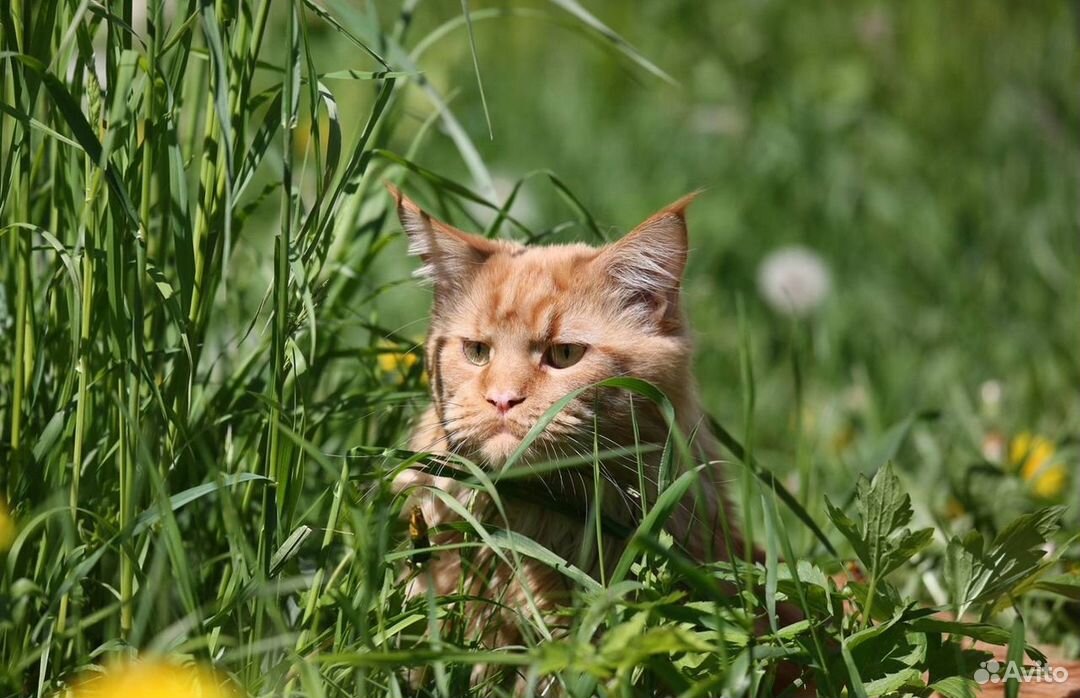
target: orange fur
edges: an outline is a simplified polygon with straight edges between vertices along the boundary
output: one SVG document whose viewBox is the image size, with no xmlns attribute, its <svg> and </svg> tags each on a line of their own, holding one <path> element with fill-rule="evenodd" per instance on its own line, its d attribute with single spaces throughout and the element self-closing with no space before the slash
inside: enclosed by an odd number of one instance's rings
<svg viewBox="0 0 1080 698">
<path fill-rule="evenodd" d="M 671 399 L 683 434 L 696 433 L 695 447 L 711 461 L 698 496 L 683 503 L 667 526 L 688 553 L 700 560 L 728 556 L 719 534 L 719 516 L 729 515 L 722 490 L 724 477 L 702 419 L 691 372 L 692 345 L 678 295 L 687 255 L 686 211 L 691 195 L 658 212 L 621 240 L 600 248 L 579 244 L 530 247 L 466 234 L 432 218 L 392 187 L 411 250 L 425 262 L 420 274 L 434 284 L 434 303 L 426 354 L 433 400 L 410 440 L 412 450 L 457 454 L 497 472 L 550 405 L 574 390 L 614 376 L 631 376 L 652 382 Z M 509 566 L 488 549 L 468 553 L 440 552 L 426 573 L 413 578 L 410 595 L 431 586 L 442 595 L 460 590 L 497 603 L 479 603 L 471 610 L 473 638 L 491 647 L 519 642 L 524 634 L 542 638 L 553 612 L 566 598 L 568 587 L 562 573 L 530 558 Z M 433 544 L 459 543 L 462 535 L 446 526 L 459 518 L 434 490 L 440 490 L 463 503 L 491 528 L 507 527 L 534 540 L 573 564 L 594 546 L 595 533 L 582 518 L 553 512 L 543 504 L 507 499 L 505 521 L 487 499 L 449 479 L 409 469 L 395 479 L 395 490 L 408 494 L 435 530 Z M 659 411 L 642 398 L 632 400 L 628 392 L 606 389 L 585 392 L 569 403 L 526 452 L 523 464 L 593 452 L 594 423 L 603 449 L 634 444 L 631 408 L 637 418 L 640 443 L 662 444 L 668 431 Z M 602 510 L 608 518 L 633 527 L 641 513 L 635 458 L 606 460 Z M 591 464 L 587 471 L 553 473 L 538 479 L 536 489 L 584 511 L 594 492 Z M 609 572 L 626 545 L 624 540 L 605 536 L 603 561 L 594 553 L 584 555 L 584 568 L 596 577 L 602 564 Z M 545 354 L 554 343 L 586 346 L 576 364 L 561 369 L 545 363 Z M 479 367 L 467 358 L 462 345 L 469 340 L 490 346 L 489 362 Z M 658 452 L 645 455 L 647 501 L 655 501 Z M 492 400 L 501 396 L 521 400 L 503 412 Z"/>
</svg>

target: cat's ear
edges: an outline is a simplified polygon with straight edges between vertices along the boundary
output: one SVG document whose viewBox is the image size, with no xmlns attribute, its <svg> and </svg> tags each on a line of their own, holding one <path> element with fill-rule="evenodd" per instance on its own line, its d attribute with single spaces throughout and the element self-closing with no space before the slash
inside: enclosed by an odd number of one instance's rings
<svg viewBox="0 0 1080 698">
<path fill-rule="evenodd" d="M 409 241 L 409 253 L 420 257 L 424 264 L 415 274 L 433 282 L 438 293 L 462 287 L 472 276 L 480 265 L 501 248 L 498 242 L 476 235 L 466 233 L 432 217 L 395 187 L 387 182 L 386 187 L 395 200 L 399 218 Z"/>
<path fill-rule="evenodd" d="M 667 330 L 674 330 L 680 325 L 679 292 L 688 253 L 688 237 L 685 211 L 698 193 L 694 192 L 676 201 L 653 215 L 620 240 L 606 247 L 599 258 L 605 270 L 627 305 Z"/>
</svg>

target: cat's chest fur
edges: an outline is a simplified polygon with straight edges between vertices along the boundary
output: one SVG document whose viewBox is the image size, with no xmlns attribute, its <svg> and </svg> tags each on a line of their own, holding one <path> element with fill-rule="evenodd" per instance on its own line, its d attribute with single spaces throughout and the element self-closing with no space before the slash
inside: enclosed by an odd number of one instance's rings
<svg viewBox="0 0 1080 698">
<path fill-rule="evenodd" d="M 436 553 L 429 564 L 430 575 L 439 593 L 449 593 L 462 584 L 481 597 L 507 593 L 502 583 L 530 585 L 529 591 L 542 596 L 561 593 L 567 588 L 563 572 L 537 560 L 536 545 L 593 577 L 600 577 L 600 559 L 609 572 L 625 550 L 628 534 L 638 522 L 639 493 L 607 480 L 596 481 L 592 470 L 579 467 L 515 483 L 513 488 L 500 488 L 497 504 L 485 490 L 463 485 L 457 479 L 414 470 L 403 471 L 395 480 L 395 490 L 409 493 L 408 509 L 419 506 L 426 525 L 431 528 L 434 545 L 456 545 L 472 538 L 485 546 L 465 555 L 464 566 L 461 552 Z M 433 409 L 422 417 L 409 443 L 412 450 L 449 453 L 446 435 L 441 429 Z M 601 536 L 589 511 L 596 498 L 600 493 Z M 499 570 L 508 561 L 524 570 L 515 578 L 511 569 Z M 461 516 L 464 509 L 475 524 Z M 498 550 L 486 549 L 494 541 Z M 485 530 L 474 530 L 477 524 Z"/>
<path fill-rule="evenodd" d="M 655 502 L 658 448 L 634 456 L 647 491 L 638 493 L 636 475 L 625 470 L 621 476 L 610 475 L 617 466 L 607 464 L 609 477 L 597 482 L 592 466 L 568 472 L 557 471 L 525 480 L 496 503 L 481 489 L 465 486 L 456 478 L 408 469 L 395 478 L 394 489 L 409 494 L 408 510 L 418 506 L 432 532 L 431 543 L 452 548 L 436 553 L 428 564 L 428 572 L 412 588 L 414 594 L 433 584 L 436 591 L 446 595 L 462 588 L 476 596 L 505 602 L 507 594 L 520 600 L 532 594 L 541 606 L 549 609 L 561 602 L 570 585 L 562 563 L 567 563 L 596 578 L 601 578 L 601 562 L 609 574 L 627 547 L 628 538 L 641 518 L 640 496 Z M 717 544 L 718 516 L 728 515 L 720 489 L 720 466 L 716 464 L 702 474 L 706 487 L 674 508 L 665 527 L 683 544 L 685 553 L 699 560 L 718 557 Z M 415 428 L 410 445 L 413 450 L 445 454 L 451 450 L 434 410 L 429 409 Z M 596 520 L 588 514 L 600 494 L 601 535 L 597 535 Z M 537 545 L 563 561 L 555 567 L 535 553 Z M 610 433 L 628 437 L 634 432 L 627 424 L 625 429 L 615 429 Z M 478 543 L 477 547 L 460 547 L 468 538 Z"/>
</svg>

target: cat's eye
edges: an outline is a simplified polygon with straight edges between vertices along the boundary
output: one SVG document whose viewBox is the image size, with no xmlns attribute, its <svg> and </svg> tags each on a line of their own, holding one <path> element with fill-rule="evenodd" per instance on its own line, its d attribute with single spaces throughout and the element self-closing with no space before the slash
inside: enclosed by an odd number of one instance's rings
<svg viewBox="0 0 1080 698">
<path fill-rule="evenodd" d="M 463 353 L 467 360 L 471 363 L 478 366 L 486 365 L 490 360 L 491 350 L 490 346 L 484 343 L 466 339 L 463 343 Z"/>
<path fill-rule="evenodd" d="M 567 368 L 579 362 L 584 354 L 586 349 L 585 345 L 568 343 L 554 344 L 549 347 L 544 356 L 544 362 L 555 368 L 560 369 Z"/>
</svg>

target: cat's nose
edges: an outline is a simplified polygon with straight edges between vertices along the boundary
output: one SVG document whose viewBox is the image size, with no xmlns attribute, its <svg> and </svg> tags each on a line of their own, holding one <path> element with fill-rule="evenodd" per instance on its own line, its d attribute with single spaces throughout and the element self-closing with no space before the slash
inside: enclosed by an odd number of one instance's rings
<svg viewBox="0 0 1080 698">
<path fill-rule="evenodd" d="M 490 393 L 486 396 L 486 400 L 496 408 L 498 412 L 502 415 L 506 414 L 510 409 L 524 401 L 524 397 L 508 391 L 495 391 Z"/>
</svg>

